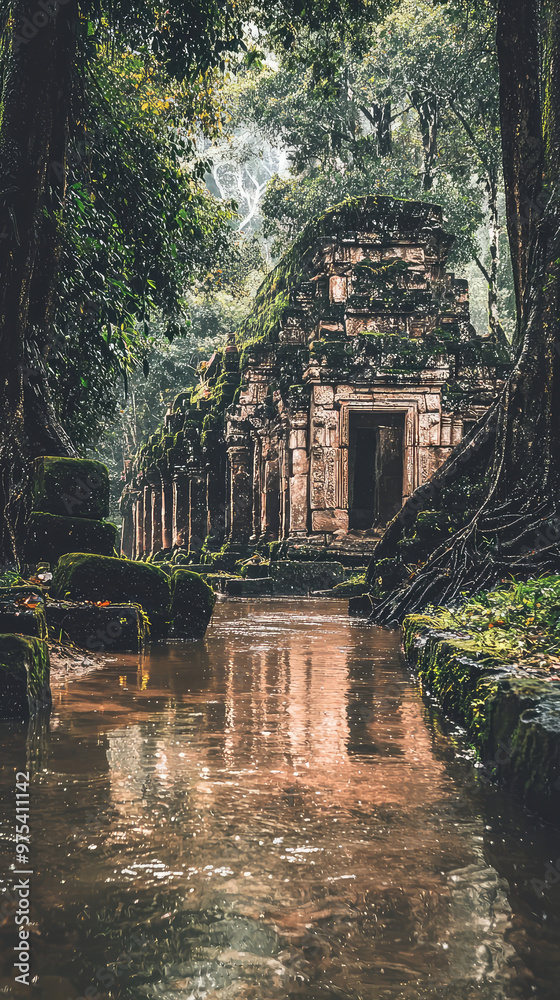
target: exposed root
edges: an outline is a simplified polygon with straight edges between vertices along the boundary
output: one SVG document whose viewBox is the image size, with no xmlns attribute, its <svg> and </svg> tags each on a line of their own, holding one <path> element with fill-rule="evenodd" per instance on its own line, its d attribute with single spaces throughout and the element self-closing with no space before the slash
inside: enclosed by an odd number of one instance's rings
<svg viewBox="0 0 560 1000">
<path fill-rule="evenodd" d="M 372 618 L 381 625 L 399 625 L 407 614 L 423 610 L 429 605 L 455 605 L 463 599 L 513 576 L 522 578 L 560 571 L 560 497 L 546 494 L 542 487 L 542 476 L 527 477 L 508 490 L 505 477 L 508 419 L 514 386 L 510 383 L 485 417 L 431 481 L 413 495 L 389 527 L 378 545 L 369 573 L 370 584 L 375 578 L 377 565 L 381 559 L 400 560 L 398 545 L 415 526 L 419 514 L 425 511 L 460 510 L 462 490 L 467 483 L 482 479 L 478 505 L 464 519 L 453 535 L 438 543 L 427 541 L 415 567 L 411 567 L 408 579 L 378 601 Z"/>
</svg>

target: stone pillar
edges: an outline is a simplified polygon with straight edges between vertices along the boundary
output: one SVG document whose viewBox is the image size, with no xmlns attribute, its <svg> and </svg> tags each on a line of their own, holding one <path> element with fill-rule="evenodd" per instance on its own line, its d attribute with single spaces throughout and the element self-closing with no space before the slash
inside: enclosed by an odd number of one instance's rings
<svg viewBox="0 0 560 1000">
<path fill-rule="evenodd" d="M 242 546 L 247 544 L 250 538 L 252 529 L 252 506 L 253 494 L 251 449 L 246 443 L 228 447 L 228 458 L 230 469 L 230 496 L 229 500 L 230 514 L 230 531 L 229 540 L 232 544 Z"/>
<path fill-rule="evenodd" d="M 167 550 L 172 548 L 173 544 L 173 485 L 171 479 L 166 476 L 162 478 L 162 548 Z"/>
<path fill-rule="evenodd" d="M 267 541 L 278 540 L 280 533 L 280 487 L 279 464 L 277 456 L 266 459 L 264 475 L 264 486 L 262 520 L 262 534 Z"/>
<path fill-rule="evenodd" d="M 290 519 L 289 532 L 290 536 L 299 536 L 306 535 L 308 530 L 309 508 L 309 459 L 307 445 L 308 413 L 299 413 L 292 417 L 288 442 L 290 453 L 290 477 L 289 481 L 290 499 Z"/>
<path fill-rule="evenodd" d="M 162 493 L 161 484 L 153 484 L 151 490 L 152 512 L 152 552 L 156 552 L 162 549 Z"/>
<path fill-rule="evenodd" d="M 186 468 L 180 467 L 175 470 L 173 477 L 173 515 L 172 542 L 174 547 L 187 547 L 189 536 L 189 476 Z"/>
<path fill-rule="evenodd" d="M 134 559 L 140 559 L 143 553 L 144 510 L 144 506 L 143 491 L 141 490 L 136 494 L 135 511 L 135 532 Z"/>
<path fill-rule="evenodd" d="M 123 556 L 128 559 L 132 558 L 135 534 L 134 529 L 134 517 L 135 507 L 134 498 L 130 493 L 126 493 L 123 499 L 122 508 L 121 554 Z"/>
<path fill-rule="evenodd" d="M 143 497 L 143 529 L 142 550 L 143 556 L 147 557 L 152 552 L 152 489 L 149 484 L 144 486 Z"/>
<path fill-rule="evenodd" d="M 207 521 L 206 492 L 206 476 L 200 471 L 193 471 L 190 476 L 189 491 L 189 535 L 188 544 L 189 552 L 199 552 L 206 537 Z"/>
<path fill-rule="evenodd" d="M 226 482 L 225 463 L 220 452 L 217 452 L 213 461 L 207 464 L 206 496 L 207 514 L 207 534 L 221 541 L 225 534 L 226 526 L 225 522 L 226 516 Z"/>
<path fill-rule="evenodd" d="M 253 437 L 253 476 L 252 499 L 252 531 L 251 542 L 257 543 L 261 534 L 261 505 L 262 489 L 261 478 L 262 456 L 262 442 L 256 433 Z"/>
<path fill-rule="evenodd" d="M 290 520 L 290 495 L 289 487 L 290 473 L 289 464 L 290 454 L 288 446 L 288 442 L 289 430 L 287 424 L 287 420 L 282 420 L 282 431 L 279 437 L 278 444 L 278 471 L 279 493 L 279 539 L 289 538 Z"/>
<path fill-rule="evenodd" d="M 134 502 L 132 508 L 132 548 L 131 559 L 137 559 L 136 551 L 137 553 L 137 527 L 138 507 L 137 502 Z"/>
<path fill-rule="evenodd" d="M 331 408 L 316 406 L 312 419 L 312 432 L 313 438 L 310 450 L 310 494 L 311 524 L 313 532 L 329 534 L 339 530 L 347 532 L 349 525 L 349 510 L 339 507 L 338 468 L 340 452 L 339 414 Z"/>
</svg>

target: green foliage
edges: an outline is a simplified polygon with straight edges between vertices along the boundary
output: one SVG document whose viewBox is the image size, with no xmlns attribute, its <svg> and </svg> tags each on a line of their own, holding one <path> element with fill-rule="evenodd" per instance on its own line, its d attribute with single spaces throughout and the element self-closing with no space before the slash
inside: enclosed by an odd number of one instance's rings
<svg viewBox="0 0 560 1000">
<path fill-rule="evenodd" d="M 311 218 L 345 198 L 376 194 L 434 201 L 444 206 L 447 228 L 457 236 L 450 255 L 451 264 L 464 269 L 472 260 L 478 263 L 468 276 L 482 298 L 488 299 L 488 279 L 497 291 L 500 308 L 507 318 L 512 312 L 512 278 L 508 249 L 502 238 L 492 250 L 493 233 L 489 208 L 501 184 L 501 152 L 494 8 L 485 0 L 466 15 L 453 5 L 407 0 L 384 9 L 380 23 L 358 15 L 344 26 L 336 18 L 327 31 L 302 27 L 287 49 L 279 45 L 279 66 L 261 65 L 241 78 L 232 91 L 232 113 L 235 124 L 248 123 L 268 142 L 287 151 L 290 173 L 280 172 L 270 180 L 261 205 L 264 237 L 272 243 L 273 254 L 283 254 Z M 488 322 L 488 300 L 480 308 L 482 333 Z M 493 269 L 492 252 L 500 251 Z"/>
<path fill-rule="evenodd" d="M 47 356 L 57 413 L 79 446 L 96 440 L 106 419 L 116 408 L 120 385 L 141 362 L 147 370 L 149 347 L 162 337 L 170 341 L 186 333 L 188 325 L 187 289 L 217 288 L 224 283 L 224 271 L 237 255 L 230 224 L 233 209 L 212 199 L 201 181 L 208 164 L 195 155 L 196 126 L 208 130 L 217 127 L 210 97 L 176 87 L 156 68 L 129 54 L 96 62 L 96 81 L 86 88 L 83 126 L 75 136 L 69 159 L 68 193 L 61 217 L 62 250 L 55 331 Z"/>
<path fill-rule="evenodd" d="M 467 653 L 495 666 L 506 663 L 548 667 L 558 665 L 560 660 L 560 576 L 545 576 L 528 582 L 513 581 L 490 592 L 481 594 L 468 600 L 461 608 L 455 611 L 443 608 L 429 609 L 427 615 L 434 630 L 454 632 L 456 644 Z"/>
</svg>

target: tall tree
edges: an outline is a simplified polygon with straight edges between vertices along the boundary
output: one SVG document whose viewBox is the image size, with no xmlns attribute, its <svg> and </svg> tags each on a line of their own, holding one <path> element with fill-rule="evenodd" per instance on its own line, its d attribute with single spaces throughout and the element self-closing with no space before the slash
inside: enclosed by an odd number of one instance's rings
<svg viewBox="0 0 560 1000">
<path fill-rule="evenodd" d="M 436 508 L 469 480 L 480 481 L 483 487 L 476 512 L 451 538 L 431 552 L 427 545 L 424 563 L 405 584 L 387 597 L 375 612 L 379 622 L 399 621 L 408 612 L 433 603 L 451 602 L 491 584 L 512 573 L 526 576 L 560 569 L 560 189 L 558 183 L 560 162 L 560 6 L 556 0 L 499 0 L 497 26 L 500 79 L 500 106 L 510 241 L 519 310 L 517 362 L 500 398 L 428 485 L 419 489 L 391 524 L 377 548 L 371 572 L 374 578 L 379 559 L 396 556 L 398 542 L 416 520 L 419 509 Z"/>
<path fill-rule="evenodd" d="M 116 47 L 135 46 L 138 51 L 155 53 L 171 75 L 185 77 L 196 67 L 197 74 L 218 63 L 242 44 L 240 15 L 234 2 L 182 0 L 159 5 L 132 0 L 106 4 L 83 0 L 9 0 L 2 35 L 2 89 L 0 111 L 0 323 L 0 510 L 0 556 L 10 557 L 16 548 L 12 505 L 26 462 L 37 453 L 73 454 L 73 446 L 55 414 L 45 376 L 40 370 L 31 380 L 27 374 L 46 353 L 53 321 L 54 297 L 61 250 L 60 221 L 67 193 L 67 158 L 69 142 L 76 137 L 84 77 L 102 40 Z"/>
<path fill-rule="evenodd" d="M 94 443 L 114 411 L 132 369 L 153 355 L 153 341 L 172 340 L 188 333 L 187 293 L 195 287 L 217 287 L 236 252 L 236 238 L 231 228 L 232 208 L 210 197 L 202 179 L 208 168 L 207 156 L 197 156 L 197 139 L 218 133 L 222 117 L 220 103 L 215 107 L 212 84 L 177 84 L 153 61 L 126 53 L 99 54 L 82 89 L 80 139 L 70 141 L 67 170 L 67 192 L 60 223 L 61 252 L 53 321 L 45 358 L 48 381 L 57 415 L 78 449 Z M 35 379 L 42 369 L 40 362 L 26 371 L 28 380 Z M 53 170 L 60 173 L 63 164 L 55 164 Z"/>
</svg>

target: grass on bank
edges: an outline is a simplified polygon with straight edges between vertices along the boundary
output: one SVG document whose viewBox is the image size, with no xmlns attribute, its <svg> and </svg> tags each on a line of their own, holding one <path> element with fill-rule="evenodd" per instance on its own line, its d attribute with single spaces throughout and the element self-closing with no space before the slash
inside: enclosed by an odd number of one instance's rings
<svg viewBox="0 0 560 1000">
<path fill-rule="evenodd" d="M 514 580 L 491 591 L 471 598 L 458 610 L 439 608 L 428 609 L 423 618 L 431 629 L 455 633 L 454 643 L 466 652 L 493 666 L 506 663 L 514 666 L 547 668 L 554 672 L 560 669 L 560 576 L 547 576 L 523 582 Z"/>
</svg>

